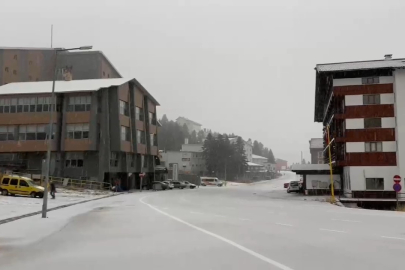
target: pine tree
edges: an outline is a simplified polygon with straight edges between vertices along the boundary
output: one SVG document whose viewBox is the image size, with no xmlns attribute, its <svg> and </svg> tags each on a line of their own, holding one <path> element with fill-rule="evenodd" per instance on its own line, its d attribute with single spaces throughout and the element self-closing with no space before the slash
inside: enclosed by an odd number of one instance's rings
<svg viewBox="0 0 405 270">
<path fill-rule="evenodd" d="M 274 155 L 271 149 L 270 148 L 269 153 L 267 157 L 268 157 L 268 162 L 273 163 L 271 164 L 275 164 L 276 163 Z"/>
</svg>

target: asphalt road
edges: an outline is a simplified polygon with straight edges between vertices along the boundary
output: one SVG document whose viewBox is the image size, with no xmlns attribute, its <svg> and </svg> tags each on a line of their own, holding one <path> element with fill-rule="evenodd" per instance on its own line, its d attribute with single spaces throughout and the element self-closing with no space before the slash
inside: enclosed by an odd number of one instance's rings
<svg viewBox="0 0 405 270">
<path fill-rule="evenodd" d="M 99 201 L 97 207 L 91 211 L 72 218 L 69 223 L 57 232 L 36 243 L 13 250 L 0 260 L 0 269 L 15 269 L 147 269 L 193 269 L 197 270 L 232 269 L 334 270 L 349 269 L 401 269 L 402 257 L 405 252 L 405 213 L 343 208 L 324 203 L 307 200 L 293 194 L 287 194 L 281 185 L 292 176 L 288 174 L 280 179 L 262 182 L 252 185 L 233 187 L 203 187 L 193 190 L 178 190 L 128 194 Z"/>
</svg>

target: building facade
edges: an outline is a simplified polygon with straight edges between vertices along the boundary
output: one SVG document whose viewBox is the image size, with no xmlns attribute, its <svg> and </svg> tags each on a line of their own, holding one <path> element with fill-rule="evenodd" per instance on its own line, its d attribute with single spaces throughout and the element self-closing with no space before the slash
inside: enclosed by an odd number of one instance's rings
<svg viewBox="0 0 405 270">
<path fill-rule="evenodd" d="M 392 59 L 391 55 L 386 55 L 384 60 L 327 64 L 321 64 L 316 66 L 315 122 L 323 123 L 324 129 L 324 144 L 328 146 L 326 126 L 330 126 L 330 132 L 332 159 L 334 170 L 342 175 L 344 193 L 345 197 L 360 198 L 395 198 L 396 194 L 393 190 L 393 175 L 405 176 L 405 109 L 402 105 L 405 100 L 405 59 Z"/>
<path fill-rule="evenodd" d="M 202 125 L 196 122 L 191 120 L 184 117 L 178 117 L 176 120 L 177 123 L 181 126 L 186 125 L 190 134 L 194 131 L 197 133 L 202 130 L 201 129 Z"/>
<path fill-rule="evenodd" d="M 311 164 L 324 164 L 324 156 L 323 152 L 324 148 L 323 143 L 323 139 L 321 138 L 311 138 L 310 142 L 309 140 L 309 145 L 311 157 Z"/>
<path fill-rule="evenodd" d="M 50 48 L 22 48 L 0 47 L 0 86 L 6 84 L 14 82 L 52 81 L 54 69 L 55 50 Z M 60 52 L 58 55 L 58 61 L 57 65 L 58 71 L 58 79 L 62 79 L 63 74 L 63 70 L 69 70 L 74 80 L 85 79 L 114 78 L 122 78 L 119 73 L 103 53 L 99 51 L 74 51 L 70 52 Z"/>
<path fill-rule="evenodd" d="M 51 97 L 52 81 L 42 82 L 10 83 L 0 87 L 0 162 L 2 167 L 12 168 L 16 170 L 43 171 L 46 157 L 48 135 L 52 137 L 51 143 L 52 150 L 50 174 L 53 176 L 88 179 L 108 182 L 117 177 L 122 179 L 123 188 L 134 188 L 139 180 L 139 172 L 146 172 L 151 178 L 154 172 L 154 166 L 160 162 L 158 158 L 156 108 L 159 104 L 136 79 L 96 79 L 94 80 L 58 81 L 55 88 L 56 98 L 56 108 L 52 106 Z M 50 110 L 54 110 L 52 121 L 54 126 L 52 136 L 49 131 Z"/>
<path fill-rule="evenodd" d="M 277 172 L 280 172 L 282 170 L 286 170 L 288 167 L 288 161 L 281 159 L 277 158 L 276 161 L 276 168 Z"/>
</svg>

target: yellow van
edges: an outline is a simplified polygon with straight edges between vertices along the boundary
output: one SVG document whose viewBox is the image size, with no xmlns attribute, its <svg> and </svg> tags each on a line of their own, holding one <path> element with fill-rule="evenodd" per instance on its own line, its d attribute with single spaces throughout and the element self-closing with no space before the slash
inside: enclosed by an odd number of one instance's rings
<svg viewBox="0 0 405 270">
<path fill-rule="evenodd" d="M 5 196 L 10 195 L 24 195 L 29 196 L 33 198 L 38 197 L 43 198 L 44 192 L 44 188 L 35 183 L 31 178 L 25 177 L 17 175 L 2 175 L 0 179 L 0 190 L 1 194 Z"/>
</svg>

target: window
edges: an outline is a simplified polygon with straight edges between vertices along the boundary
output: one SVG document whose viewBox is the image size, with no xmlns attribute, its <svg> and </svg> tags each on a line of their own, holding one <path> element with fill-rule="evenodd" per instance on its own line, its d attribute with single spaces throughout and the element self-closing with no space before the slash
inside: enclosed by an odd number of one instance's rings
<svg viewBox="0 0 405 270">
<path fill-rule="evenodd" d="M 4 185 L 8 185 L 10 180 L 9 178 L 3 178 L 2 184 Z"/>
<path fill-rule="evenodd" d="M 365 118 L 364 121 L 364 127 L 367 128 L 377 128 L 381 127 L 381 118 Z"/>
<path fill-rule="evenodd" d="M 150 134 L 150 146 L 157 146 L 157 138 L 156 134 Z"/>
<path fill-rule="evenodd" d="M 137 143 L 145 144 L 145 136 L 143 131 L 137 130 Z"/>
<path fill-rule="evenodd" d="M 14 60 L 17 60 L 17 55 L 14 55 Z"/>
<path fill-rule="evenodd" d="M 366 142 L 365 145 L 365 152 L 382 152 L 382 142 Z"/>
<path fill-rule="evenodd" d="M 84 153 L 82 152 L 67 152 L 66 155 L 65 162 L 65 166 L 68 167 L 83 167 Z"/>
<path fill-rule="evenodd" d="M 366 190 L 384 190 L 384 178 L 366 178 Z"/>
<path fill-rule="evenodd" d="M 121 100 L 119 101 L 120 109 L 120 114 L 127 116 L 129 116 L 129 111 L 128 102 L 126 102 Z"/>
<path fill-rule="evenodd" d="M 151 112 L 149 112 L 149 124 L 152 125 L 156 125 L 156 117 L 155 119 L 156 114 Z"/>
<path fill-rule="evenodd" d="M 20 125 L 18 128 L 18 140 L 46 140 L 48 137 L 49 131 L 50 133 L 48 126 L 50 125 L 41 124 L 43 125 Z M 54 139 L 56 127 L 55 123 L 52 128 L 52 139 Z"/>
<path fill-rule="evenodd" d="M 18 179 L 11 179 L 10 183 L 8 184 L 16 186 L 18 185 Z"/>
<path fill-rule="evenodd" d="M 7 67 L 5 67 L 5 72 L 9 73 L 7 72 L 9 72 L 9 68 Z"/>
<path fill-rule="evenodd" d="M 15 139 L 15 126 L 0 126 L 0 141 L 11 141 Z"/>
<path fill-rule="evenodd" d="M 135 114 L 136 120 L 138 120 L 143 121 L 144 119 L 142 109 L 138 107 L 135 107 L 135 109 L 136 113 L 135 111 L 136 116 Z"/>
<path fill-rule="evenodd" d="M 362 78 L 362 84 L 378 84 L 379 82 L 379 77 L 369 77 L 365 78 Z"/>
<path fill-rule="evenodd" d="M 83 111 L 90 111 L 91 107 L 91 96 L 70 96 L 68 102 L 67 112 L 68 111 L 78 111 L 76 112 Z"/>
<path fill-rule="evenodd" d="M 321 159 L 323 158 L 323 151 L 319 151 L 318 154 L 318 158 Z"/>
<path fill-rule="evenodd" d="M 28 183 L 26 181 L 22 180 L 19 181 L 19 186 L 22 187 L 29 187 Z"/>
<path fill-rule="evenodd" d="M 380 104 L 380 95 L 378 94 L 374 95 L 363 95 L 363 105 L 369 105 L 376 104 Z"/>
<path fill-rule="evenodd" d="M 121 126 L 121 140 L 124 141 L 130 141 L 130 131 L 129 127 Z"/>
<path fill-rule="evenodd" d="M 37 98 L 35 97 L 33 97 L 29 99 L 29 111 L 31 112 L 35 112 L 36 110 L 36 104 Z"/>
<path fill-rule="evenodd" d="M 118 155 L 119 157 L 118 153 L 115 152 L 111 152 L 110 161 L 110 166 L 115 167 L 119 166 L 118 165 Z"/>
<path fill-rule="evenodd" d="M 89 124 L 87 123 L 82 123 L 78 124 L 67 124 L 67 129 L 66 127 L 67 135 L 67 139 L 88 139 L 89 137 Z"/>
<path fill-rule="evenodd" d="M 16 113 L 17 109 L 17 101 L 18 99 L 16 98 L 12 98 L 10 102 L 11 103 L 10 108 L 10 113 Z"/>
</svg>

